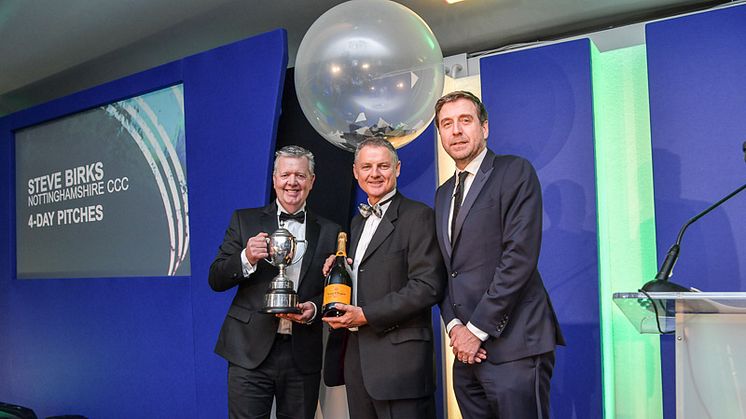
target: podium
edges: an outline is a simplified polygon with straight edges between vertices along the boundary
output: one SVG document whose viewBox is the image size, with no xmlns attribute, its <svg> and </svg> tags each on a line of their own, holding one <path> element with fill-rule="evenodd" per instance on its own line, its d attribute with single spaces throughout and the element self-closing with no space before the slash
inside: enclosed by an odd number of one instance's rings
<svg viewBox="0 0 746 419">
<path fill-rule="evenodd" d="M 634 292 L 630 293 L 613 293 L 613 300 L 622 311 L 639 333 L 675 333 L 676 363 L 676 419 L 728 418 L 746 418 L 746 292 L 704 292 L 680 293 L 661 292 L 645 294 Z"/>
</svg>

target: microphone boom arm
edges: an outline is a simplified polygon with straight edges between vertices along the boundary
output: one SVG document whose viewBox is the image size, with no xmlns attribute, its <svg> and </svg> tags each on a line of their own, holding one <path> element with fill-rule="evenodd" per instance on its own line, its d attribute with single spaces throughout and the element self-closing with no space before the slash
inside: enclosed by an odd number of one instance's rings
<svg viewBox="0 0 746 419">
<path fill-rule="evenodd" d="M 690 219 L 684 224 L 680 230 L 675 244 L 671 246 L 661 267 L 654 280 L 650 281 L 643 286 L 642 290 L 647 292 L 656 291 L 654 292 L 663 291 L 686 292 L 691 290 L 677 284 L 672 283 L 668 281 L 672 274 L 674 266 L 678 258 L 681 244 L 685 230 L 692 224 L 745 189 L 746 189 L 746 184 L 744 184 L 712 205 Z"/>
</svg>

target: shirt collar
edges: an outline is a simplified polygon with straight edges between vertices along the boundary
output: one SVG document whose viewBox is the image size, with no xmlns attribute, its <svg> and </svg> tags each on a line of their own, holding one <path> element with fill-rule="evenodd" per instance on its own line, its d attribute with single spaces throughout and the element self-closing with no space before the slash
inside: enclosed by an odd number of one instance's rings
<svg viewBox="0 0 746 419">
<path fill-rule="evenodd" d="M 487 147 L 485 147 L 471 162 L 467 164 L 467 165 L 463 171 L 465 171 L 475 176 L 481 166 L 487 152 Z M 457 170 L 457 174 L 462 171 Z"/>
<path fill-rule="evenodd" d="M 276 200 L 277 208 L 277 212 L 276 214 L 278 217 L 281 212 L 284 212 L 288 214 L 294 214 L 301 211 L 305 211 L 306 204 L 304 203 L 301 208 L 299 208 L 297 212 L 292 213 L 286 210 L 279 201 L 280 200 Z"/>
<path fill-rule="evenodd" d="M 395 187 L 394 189 L 382 197 L 378 202 L 383 202 L 388 200 L 389 201 L 382 205 L 380 205 L 381 209 L 385 211 L 385 209 L 389 206 L 391 202 L 390 198 L 391 198 L 396 194 L 397 190 Z M 370 203 L 369 198 L 367 201 L 370 206 Z"/>
</svg>

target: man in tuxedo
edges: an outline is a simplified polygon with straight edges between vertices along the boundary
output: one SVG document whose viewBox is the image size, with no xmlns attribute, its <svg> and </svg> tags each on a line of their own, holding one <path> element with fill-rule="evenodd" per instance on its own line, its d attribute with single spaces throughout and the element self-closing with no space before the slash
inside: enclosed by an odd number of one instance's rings
<svg viewBox="0 0 746 419">
<path fill-rule="evenodd" d="M 444 96 L 436 103 L 436 123 L 443 147 L 456 164 L 456 174 L 437 189 L 435 202 L 437 238 L 444 258 L 449 279 L 445 297 L 440 306 L 456 360 L 453 366 L 453 383 L 459 407 L 464 418 L 549 418 L 549 386 L 553 368 L 555 345 L 564 343 L 557 319 L 537 267 L 541 242 L 542 222 L 541 188 L 532 164 L 520 157 L 495 154 L 485 146 L 489 131 L 486 108 L 471 92 L 457 91 Z"/>
<path fill-rule="evenodd" d="M 223 324 L 215 349 L 216 353 L 228 361 L 228 389 L 229 413 L 231 418 L 269 418 L 274 397 L 277 418 L 314 418 L 319 392 L 322 357 L 322 322 L 318 321 L 323 287 L 322 267 L 327 255 L 335 249 L 339 226 L 304 208 L 315 179 L 313 154 L 299 146 L 288 146 L 277 151 L 272 178 L 277 200 L 264 208 L 241 209 L 234 212 L 217 255 L 210 268 L 209 283 L 212 289 L 223 292 L 236 287 L 236 293 Z M 267 262 L 267 239 L 281 224 L 297 239 L 307 241 L 307 248 L 301 261 L 288 267 L 285 272 L 298 291 L 300 313 L 272 315 L 260 312 L 264 305 L 264 296 L 272 279 L 278 274 L 278 269 Z"/>
<path fill-rule="evenodd" d="M 345 314 L 339 317 L 327 317 L 322 319 L 335 329 L 349 329 L 344 359 L 344 376 L 351 419 L 397 418 L 422 419 L 434 417 L 434 355 L 431 307 L 442 299 L 446 279 L 442 260 L 433 229 L 434 213 L 428 206 L 406 198 L 395 189 L 401 165 L 395 149 L 387 140 L 367 139 L 357 147 L 353 168 L 354 175 L 369 201 L 361 206 L 361 213 L 351 221 L 350 260 L 352 267 L 353 305 L 336 304 L 336 308 Z M 334 259 L 333 255 L 326 260 L 325 273 L 329 270 Z M 339 365 L 328 358 L 325 368 L 333 368 Z"/>
</svg>

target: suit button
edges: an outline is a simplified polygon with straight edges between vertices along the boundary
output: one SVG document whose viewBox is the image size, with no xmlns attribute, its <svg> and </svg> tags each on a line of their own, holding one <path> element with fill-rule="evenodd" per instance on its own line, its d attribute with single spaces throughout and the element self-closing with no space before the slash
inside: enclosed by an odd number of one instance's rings
<svg viewBox="0 0 746 419">
<path fill-rule="evenodd" d="M 454 278 L 458 276 L 458 272 L 456 271 L 455 271 L 451 273 L 451 277 Z"/>
<path fill-rule="evenodd" d="M 359 271 L 357 272 L 361 273 L 365 271 L 365 269 L 363 268 L 361 268 L 357 270 Z"/>
</svg>

